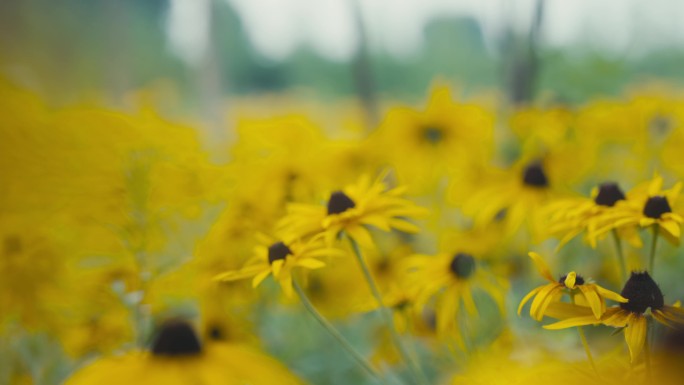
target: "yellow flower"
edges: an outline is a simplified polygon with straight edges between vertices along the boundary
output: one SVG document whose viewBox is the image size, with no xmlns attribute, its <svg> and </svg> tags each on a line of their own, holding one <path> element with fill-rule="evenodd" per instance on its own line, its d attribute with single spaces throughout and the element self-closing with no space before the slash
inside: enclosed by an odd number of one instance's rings
<svg viewBox="0 0 684 385">
<path fill-rule="evenodd" d="M 530 299 L 534 297 L 530 310 L 530 316 L 537 321 L 541 321 L 545 315 L 548 315 L 547 310 L 551 304 L 560 302 L 563 293 L 567 292 L 573 296 L 573 301 L 575 301 L 575 295 L 578 295 L 578 300 L 589 305 L 595 320 L 600 319 L 602 315 L 606 310 L 605 303 L 605 298 L 620 302 L 627 302 L 627 300 L 621 296 L 596 284 L 588 283 L 580 276 L 573 271 L 563 276 L 557 281 L 553 277 L 547 265 L 541 256 L 533 251 L 528 254 L 532 259 L 541 276 L 547 279 L 550 283 L 534 289 L 523 298 L 518 308 L 518 314 L 519 316 L 524 306 Z"/>
<path fill-rule="evenodd" d="M 281 384 L 293 385 L 302 383 L 277 361 L 247 346 L 227 343 L 209 343 L 202 345 L 193 330 L 187 323 L 176 321 L 165 324 L 153 345 L 151 352 L 132 351 L 120 356 L 113 356 L 100 359 L 78 371 L 66 381 L 67 385 L 113 384 L 146 385 L 154 385 L 158 384 L 171 385 L 177 384 L 234 385 L 250 384 L 254 385 Z"/>
<path fill-rule="evenodd" d="M 592 247 L 596 248 L 597 238 L 589 235 L 594 233 L 602 218 L 605 214 L 619 209 L 618 203 L 626 200 L 625 195 L 616 182 L 606 182 L 593 189 L 590 198 L 582 197 L 554 200 L 543 209 L 550 214 L 549 233 L 560 238 L 558 250 L 577 235 L 585 233 L 585 237 Z M 618 228 L 618 235 L 635 247 L 641 247 L 642 243 L 638 233 L 631 227 Z"/>
<path fill-rule="evenodd" d="M 542 225 L 541 208 L 552 194 L 551 181 L 544 162 L 537 160 L 520 162 L 507 172 L 495 172 L 489 182 L 483 184 L 463 202 L 463 212 L 468 216 L 472 217 L 477 227 L 486 227 L 495 222 L 501 222 L 504 226 L 504 233 L 507 237 L 512 235 L 526 222 L 530 231 L 535 238 L 542 233 Z M 457 183 L 452 183 L 450 195 L 454 196 L 459 195 L 457 190 L 462 187 Z"/>
<path fill-rule="evenodd" d="M 376 132 L 370 138 L 377 148 L 391 147 L 392 151 L 381 151 L 384 158 L 396 168 L 399 179 L 404 183 L 409 182 L 411 191 L 423 193 L 435 188 L 445 175 L 456 175 L 467 176 L 480 165 L 485 164 L 490 158 L 493 150 L 494 128 L 495 117 L 492 111 L 474 103 L 455 103 L 450 88 L 443 86 L 437 86 L 432 89 L 426 108 L 422 111 L 407 107 L 396 107 L 391 109 Z"/>
<path fill-rule="evenodd" d="M 405 191 L 404 187 L 389 188 L 382 180 L 383 174 L 373 182 L 368 176 L 361 177 L 356 184 L 349 185 L 342 191 L 336 191 L 331 194 L 326 207 L 317 205 L 297 204 L 290 204 L 287 209 L 288 213 L 280 222 L 278 226 L 280 231 L 285 235 L 285 239 L 296 239 L 316 234 L 323 233 L 327 244 L 332 244 L 338 235 L 343 231 L 361 245 L 368 248 L 373 246 L 373 241 L 366 226 L 372 226 L 384 231 L 395 229 L 406 232 L 414 233 L 419 231 L 418 227 L 405 219 L 422 215 L 425 211 L 402 197 Z"/>
<path fill-rule="evenodd" d="M 672 322 L 684 325 L 684 311 L 678 307 L 665 305 L 663 295 L 660 289 L 647 272 L 633 272 L 622 290 L 621 295 L 629 300 L 617 306 L 610 308 L 598 319 L 592 315 L 586 315 L 583 311 L 582 306 L 575 307 L 574 316 L 570 316 L 563 320 L 549 325 L 545 325 L 544 328 L 553 330 L 592 324 L 602 324 L 618 328 L 624 328 L 625 339 L 630 351 L 631 360 L 634 361 L 640 354 L 644 346 L 648 326 L 645 311 L 650 308 L 652 317 L 657 321 L 670 327 Z"/>
<path fill-rule="evenodd" d="M 454 254 L 442 253 L 435 256 L 417 255 L 408 258 L 405 265 L 409 275 L 409 289 L 415 292 L 415 299 L 417 306 L 422 307 L 432 298 L 436 297 L 437 332 L 442 335 L 449 332 L 456 333 L 458 316 L 461 312 L 461 304 L 468 314 L 477 316 L 478 312 L 472 293 L 476 289 L 482 289 L 494 299 L 503 315 L 504 311 L 504 300 L 503 293 L 504 283 L 493 276 L 478 266 L 475 258 L 469 254 L 459 252 Z"/>
<path fill-rule="evenodd" d="M 680 181 L 670 189 L 662 190 L 663 178 L 657 174 L 648 185 L 646 192 L 638 188 L 629 194 L 627 200 L 615 210 L 600 217 L 601 224 L 591 236 L 597 237 L 613 229 L 633 228 L 637 226 L 642 228 L 657 224 L 659 233 L 663 235 L 666 240 L 675 245 L 679 244 L 681 233 L 681 224 L 684 220 L 679 214 L 673 212 L 672 209 L 680 193 L 682 185 Z"/>
<path fill-rule="evenodd" d="M 233 281 L 252 277 L 252 286 L 256 287 L 271 274 L 282 288 L 288 298 L 292 298 L 293 292 L 292 282 L 294 269 L 299 268 L 312 270 L 324 267 L 325 263 L 317 258 L 339 256 L 342 252 L 324 245 L 321 237 L 314 237 L 306 241 L 293 241 L 286 243 L 280 241 L 272 243 L 268 246 L 264 245 L 255 246 L 254 255 L 241 269 L 236 271 L 230 271 L 217 275 L 215 279 L 221 281 Z"/>
</svg>

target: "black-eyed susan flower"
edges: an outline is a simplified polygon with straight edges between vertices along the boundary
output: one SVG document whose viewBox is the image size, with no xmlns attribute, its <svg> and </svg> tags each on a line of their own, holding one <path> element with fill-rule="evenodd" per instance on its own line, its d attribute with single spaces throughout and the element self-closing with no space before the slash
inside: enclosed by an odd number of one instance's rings
<svg viewBox="0 0 684 385">
<path fill-rule="evenodd" d="M 491 175 L 491 179 L 475 189 L 473 193 L 463 202 L 463 210 L 465 214 L 473 218 L 476 227 L 486 227 L 492 223 L 497 222 L 504 224 L 504 234 L 508 236 L 512 235 L 525 223 L 535 239 L 539 237 L 542 233 L 544 219 L 540 210 L 552 194 L 551 181 L 547 167 L 542 160 L 523 160 L 507 171 L 496 171 Z M 452 183 L 451 190 L 451 196 L 459 195 L 457 190 L 461 187 Z"/>
<path fill-rule="evenodd" d="M 447 175 L 462 177 L 469 177 L 489 160 L 493 151 L 494 127 L 495 119 L 492 109 L 470 102 L 455 102 L 451 90 L 444 86 L 437 86 L 432 89 L 428 104 L 423 111 L 403 106 L 390 109 L 379 128 L 370 139 L 377 149 L 390 145 L 393 151 L 381 151 L 382 157 L 392 164 L 402 182 L 410 182 L 410 191 L 423 193 L 432 190 Z"/>
<path fill-rule="evenodd" d="M 319 258 L 326 258 L 341 255 L 342 251 L 326 246 L 321 236 L 311 238 L 306 241 L 293 241 L 286 243 L 279 241 L 273 242 L 268 245 L 259 245 L 254 248 L 254 255 L 240 270 L 227 272 L 217 275 L 215 279 L 221 281 L 231 281 L 252 278 L 252 286 L 256 287 L 270 275 L 277 281 L 288 298 L 293 296 L 293 274 L 296 269 L 312 270 L 324 267 L 325 263 Z"/>
<path fill-rule="evenodd" d="M 256 385 L 277 384 L 301 384 L 302 382 L 275 360 L 245 345 L 213 342 L 202 344 L 190 325 L 182 321 L 175 321 L 164 324 L 149 351 L 132 351 L 122 355 L 102 358 L 83 368 L 66 381 L 67 385 L 113 384 L 148 385 L 200 384 L 209 385 L 234 385 L 251 384 Z"/>
<path fill-rule="evenodd" d="M 601 219 L 605 214 L 619 209 L 618 203 L 626 200 L 626 196 L 617 183 L 613 182 L 605 182 L 593 189 L 589 198 L 581 197 L 555 200 L 551 202 L 544 209 L 550 216 L 549 231 L 551 235 L 557 236 L 560 240 L 558 249 L 575 237 L 583 233 L 587 242 L 595 249 L 597 242 L 597 238 L 589 235 L 595 233 L 596 228 L 601 224 Z M 633 227 L 625 227 L 618 230 L 618 236 L 628 242 L 635 247 L 641 247 L 642 243 L 640 237 Z"/>
<path fill-rule="evenodd" d="M 595 229 L 593 236 L 598 236 L 612 229 L 617 229 L 656 226 L 660 235 L 674 245 L 678 245 L 681 234 L 681 224 L 684 220 L 679 214 L 673 212 L 672 207 L 676 202 L 682 187 L 681 181 L 677 183 L 671 188 L 663 191 L 663 178 L 657 174 L 648 184 L 646 188 L 639 186 L 629 193 L 625 202 L 618 210 L 612 211 L 601 216 L 601 225 Z"/>
<path fill-rule="evenodd" d="M 469 315 L 477 315 L 478 311 L 473 296 L 473 290 L 483 290 L 496 302 L 502 314 L 504 313 L 504 293 L 505 283 L 501 280 L 490 274 L 478 264 L 476 258 L 470 254 L 459 252 L 452 254 L 443 252 L 435 256 L 425 255 L 416 255 L 408 258 L 405 266 L 410 275 L 408 283 L 411 291 L 415 292 L 415 299 L 417 306 L 423 307 L 434 297 L 435 303 L 437 332 L 442 335 L 449 333 L 456 333 L 458 318 L 463 308 Z M 456 339 L 460 339 L 459 335 L 455 335 Z"/>
<path fill-rule="evenodd" d="M 647 310 L 650 309 L 650 313 L 653 319 L 669 327 L 673 323 L 684 324 L 684 311 L 678 307 L 664 305 L 664 297 L 659 287 L 647 272 L 633 272 L 620 294 L 629 301 L 607 309 L 598 320 L 592 315 L 582 314 L 581 306 L 577 308 L 576 316 L 545 326 L 544 328 L 553 330 L 593 324 L 602 324 L 618 328 L 624 328 L 625 339 L 629 349 L 632 362 L 638 358 L 644 347 L 647 332 L 648 322 Z"/>
<path fill-rule="evenodd" d="M 620 302 L 625 302 L 628 300 L 621 296 L 594 283 L 585 282 L 584 278 L 572 271 L 556 280 L 551 273 L 546 263 L 538 253 L 530 252 L 529 254 L 541 276 L 547 279 L 550 283 L 534 289 L 523 298 L 518 308 L 518 314 L 519 316 L 525 304 L 534 297 L 530 309 L 530 316 L 537 321 L 541 321 L 546 314 L 547 316 L 547 310 L 551 304 L 560 302 L 561 298 L 564 293 L 570 294 L 574 301 L 580 301 L 588 305 L 591 309 L 593 314 L 594 320 L 600 319 L 602 315 L 606 310 L 605 299 L 609 299 Z"/>
<path fill-rule="evenodd" d="M 296 239 L 322 233 L 328 245 L 332 244 L 340 233 L 344 232 L 361 245 L 365 247 L 373 246 L 373 241 L 366 226 L 372 226 L 384 231 L 394 229 L 410 233 L 414 233 L 419 231 L 418 227 L 406 219 L 423 215 L 425 211 L 410 201 L 402 197 L 405 191 L 404 187 L 389 188 L 381 176 L 374 180 L 367 176 L 363 176 L 357 183 L 348 186 L 342 190 L 331 193 L 326 206 L 301 204 L 290 204 L 287 209 L 288 213 L 279 223 L 279 229 L 285 235 L 285 239 Z"/>
</svg>

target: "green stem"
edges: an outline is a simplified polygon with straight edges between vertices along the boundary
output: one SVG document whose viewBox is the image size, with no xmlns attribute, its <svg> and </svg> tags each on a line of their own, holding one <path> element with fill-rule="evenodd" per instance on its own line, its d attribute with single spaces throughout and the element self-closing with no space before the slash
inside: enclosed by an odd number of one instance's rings
<svg viewBox="0 0 684 385">
<path fill-rule="evenodd" d="M 627 270 L 626 261 L 624 256 L 620 238 L 617 232 L 617 230 L 613 229 L 612 232 L 613 237 L 616 250 L 616 254 L 617 254 L 621 277 L 621 282 L 625 282 L 627 275 Z"/>
<path fill-rule="evenodd" d="M 646 368 L 647 380 L 651 380 L 652 378 L 651 358 L 650 355 L 650 345 L 649 347 L 650 340 L 649 336 L 651 333 L 651 327 L 652 323 L 648 321 L 644 345 L 644 356 L 645 364 Z"/>
<path fill-rule="evenodd" d="M 297 282 L 293 279 L 293 286 L 301 301 L 304 306 L 309 312 L 337 341 L 356 361 L 369 374 L 376 380 L 381 383 L 385 383 L 378 372 L 366 360 L 335 328 L 324 316 L 317 311 Z"/>
<path fill-rule="evenodd" d="M 600 375 L 593 359 L 593 357 L 587 340 L 582 327 L 578 326 L 577 328 L 580 336 L 581 342 L 585 351 L 587 357 L 592 368 L 598 377 L 600 378 Z M 572 303 L 575 304 L 575 298 L 572 294 L 571 299 Z"/>
<path fill-rule="evenodd" d="M 656 224 L 652 225 L 653 234 L 650 252 L 649 261 L 649 270 L 648 270 L 651 276 L 655 275 L 654 274 L 654 265 L 655 255 L 657 244 L 659 230 L 659 226 L 656 222 Z"/>
<path fill-rule="evenodd" d="M 580 337 L 582 344 L 588 359 L 593 369 L 597 376 L 599 376 L 599 373 L 594 361 L 593 358 L 590 348 L 582 327 L 577 327 Z"/>
<path fill-rule="evenodd" d="M 381 315 L 389 330 L 392 339 L 403 360 L 408 366 L 413 377 L 420 384 L 426 384 L 428 383 L 420 367 L 411 356 L 408 351 L 396 329 L 391 312 L 385 305 L 380 292 L 373 278 L 369 268 L 362 255 L 358 243 L 351 237 L 347 235 L 349 241 L 372 294 L 378 303 Z"/>
</svg>

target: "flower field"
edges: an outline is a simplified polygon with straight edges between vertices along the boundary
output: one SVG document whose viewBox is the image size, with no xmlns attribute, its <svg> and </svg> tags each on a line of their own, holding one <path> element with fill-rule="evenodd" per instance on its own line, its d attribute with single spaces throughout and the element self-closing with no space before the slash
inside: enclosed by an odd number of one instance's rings
<svg viewBox="0 0 684 385">
<path fill-rule="evenodd" d="M 369 127 L 343 104 L 327 106 L 326 115 L 306 104 L 291 103 L 276 115 L 262 116 L 258 99 L 245 99 L 232 140 L 208 149 L 195 126 L 166 119 L 150 105 L 126 112 L 90 104 L 57 107 L 10 81 L 0 84 L 0 307 L 0 384 L 72 384 L 542 384 L 564 381 L 598 384 L 644 383 L 679 384 L 684 377 L 680 363 L 684 353 L 683 256 L 680 245 L 683 208 L 680 197 L 684 170 L 684 95 L 666 87 L 642 87 L 613 98 L 595 98 L 574 106 L 552 103 L 513 107 L 495 98 L 466 97 L 437 82 L 421 103 L 388 103 L 378 124 Z"/>
</svg>

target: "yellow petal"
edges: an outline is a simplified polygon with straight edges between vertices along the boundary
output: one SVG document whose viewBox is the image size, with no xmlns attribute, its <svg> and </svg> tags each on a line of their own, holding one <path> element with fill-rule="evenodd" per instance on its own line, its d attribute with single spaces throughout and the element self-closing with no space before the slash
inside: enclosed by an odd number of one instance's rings
<svg viewBox="0 0 684 385">
<path fill-rule="evenodd" d="M 272 262 L 271 267 L 274 277 L 278 278 L 281 270 L 285 261 L 285 259 L 279 259 Z"/>
<path fill-rule="evenodd" d="M 568 328 L 573 327 L 582 326 L 601 323 L 595 318 L 593 314 L 591 315 L 571 318 L 567 319 L 551 324 L 543 326 L 543 328 L 550 330 L 556 330 Z"/>
<path fill-rule="evenodd" d="M 549 305 L 544 315 L 550 317 L 563 320 L 564 319 L 574 318 L 579 317 L 589 316 L 593 314 L 592 310 L 588 307 L 584 306 L 580 306 L 573 304 L 562 302 L 554 302 Z"/>
<path fill-rule="evenodd" d="M 264 271 L 255 276 L 252 281 L 252 287 L 255 288 L 272 272 L 269 270 L 264 270 Z"/>
<path fill-rule="evenodd" d="M 420 228 L 414 224 L 404 220 L 393 218 L 391 219 L 390 220 L 390 226 L 395 229 L 406 233 L 416 233 L 420 232 Z"/>
<path fill-rule="evenodd" d="M 663 183 L 663 181 L 662 177 L 656 174 L 655 176 L 654 174 L 654 179 L 649 183 L 648 190 L 648 194 L 649 196 L 653 196 L 658 195 L 661 191 Z"/>
<path fill-rule="evenodd" d="M 655 319 L 662 324 L 666 326 L 674 329 L 674 326 L 670 323 L 668 318 L 666 317 L 664 313 L 659 310 L 654 310 L 656 311 L 652 311 L 652 315 L 654 319 Z"/>
<path fill-rule="evenodd" d="M 287 298 L 292 298 L 294 293 L 293 286 L 292 275 L 290 274 L 283 274 L 279 280 L 279 282 Z"/>
<path fill-rule="evenodd" d="M 602 301 L 596 291 L 589 285 L 580 285 L 579 288 L 593 312 L 594 316 L 598 319 L 600 319 L 602 315 Z"/>
<path fill-rule="evenodd" d="M 467 312 L 471 315 L 477 315 L 478 312 L 473 299 L 471 290 L 469 285 L 464 285 L 462 288 L 461 297 L 462 301 Z"/>
<path fill-rule="evenodd" d="M 677 245 L 681 235 L 681 231 L 680 226 L 677 222 L 669 220 L 662 220 L 664 221 L 659 221 L 659 225 L 661 229 L 670 235 L 672 240 L 677 242 L 674 243 Z"/>
<path fill-rule="evenodd" d="M 647 321 L 645 317 L 641 315 L 632 314 L 629 321 L 629 325 L 624 329 L 625 339 L 628 345 L 632 363 L 638 357 L 643 349 L 646 337 L 647 325 Z"/>
<path fill-rule="evenodd" d="M 574 289 L 576 281 L 576 272 L 573 271 L 568 274 L 567 275 L 565 280 L 564 281 L 565 286 L 571 289 Z"/>
<path fill-rule="evenodd" d="M 345 229 L 349 236 L 355 240 L 362 248 L 368 249 L 372 249 L 374 245 L 372 238 L 367 229 L 360 225 L 349 226 L 349 227 Z"/>
<path fill-rule="evenodd" d="M 454 287 L 446 290 L 441 297 L 436 316 L 437 318 L 437 330 L 439 335 L 446 335 L 451 330 L 452 330 L 458 315 L 458 301 L 459 301 L 457 289 Z"/>
<path fill-rule="evenodd" d="M 542 276 L 551 282 L 555 282 L 555 281 L 547 265 L 543 259 L 538 253 L 534 252 L 529 252 L 528 254 L 533 261 L 537 269 Z"/>
<path fill-rule="evenodd" d="M 549 304 L 554 300 L 558 291 L 562 289 L 561 285 L 557 283 L 549 284 L 543 287 L 542 289 L 533 301 L 530 310 L 530 314 L 532 318 L 538 321 L 541 321 L 544 315 L 544 313 Z"/>
<path fill-rule="evenodd" d="M 236 271 L 230 271 L 222 273 L 214 277 L 215 280 L 224 281 L 233 281 L 252 277 L 267 268 L 265 264 L 262 264 L 254 266 L 248 266 Z"/>
<path fill-rule="evenodd" d="M 631 313 L 627 311 L 623 310 L 619 307 L 611 307 L 603 314 L 602 319 L 602 323 L 608 326 L 617 327 L 624 327 L 628 324 Z"/>
<path fill-rule="evenodd" d="M 623 303 L 627 303 L 628 299 L 623 297 L 619 294 L 612 291 L 606 289 L 598 285 L 595 285 L 596 289 L 601 297 L 609 299 L 618 302 Z"/>
<path fill-rule="evenodd" d="M 529 300 L 531 298 L 541 290 L 545 286 L 541 286 L 534 289 L 527 294 L 521 301 L 518 308 L 517 313 L 519 317 L 524 306 Z"/>
<path fill-rule="evenodd" d="M 296 262 L 296 266 L 299 266 L 304 267 L 310 269 L 317 269 L 321 268 L 325 266 L 325 263 L 319 260 L 312 258 L 304 258 L 306 259 L 301 259 Z"/>
</svg>

